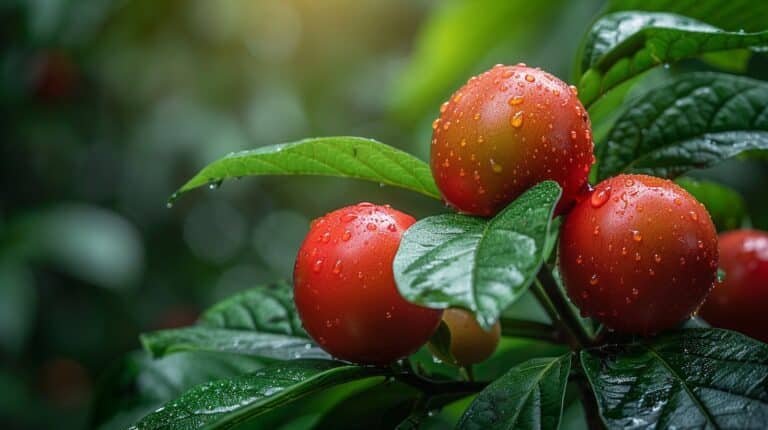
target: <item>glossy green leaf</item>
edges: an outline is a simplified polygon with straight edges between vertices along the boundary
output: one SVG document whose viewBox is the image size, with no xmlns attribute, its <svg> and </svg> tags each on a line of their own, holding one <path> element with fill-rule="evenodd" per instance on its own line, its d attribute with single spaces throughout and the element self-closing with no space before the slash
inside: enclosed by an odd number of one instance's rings
<svg viewBox="0 0 768 430">
<path fill-rule="evenodd" d="M 726 1 L 720 0 L 609 0 L 607 6 L 607 12 L 614 12 L 626 10 L 660 12 L 669 12 L 693 18 L 724 29 L 736 31 L 742 30 L 749 31 L 760 31 L 768 28 L 768 2 L 749 0 L 730 0 Z"/>
<path fill-rule="evenodd" d="M 491 220 L 454 214 L 439 215 L 420 220 L 406 231 L 394 261 L 394 274 L 400 292 L 408 301 L 432 307 L 443 308 L 454 306 L 464 308 L 474 312 L 480 324 L 488 329 L 495 322 L 503 310 L 523 294 L 535 276 L 545 257 L 545 245 L 552 221 L 553 211 L 562 191 L 556 182 L 546 181 L 527 191 Z"/>
<path fill-rule="evenodd" d="M 347 382 L 384 374 L 382 369 L 354 366 L 327 360 L 294 360 L 269 367 L 232 379 L 215 381 L 194 387 L 175 400 L 160 408 L 137 423 L 132 429 L 137 430 L 186 430 L 202 428 L 229 428 L 310 394 Z"/>
<path fill-rule="evenodd" d="M 136 351 L 127 355 L 113 366 L 108 368 L 96 390 L 94 403 L 91 409 L 91 420 L 88 427 L 103 430 L 123 430 L 163 404 L 179 396 L 185 391 L 195 385 L 217 379 L 233 377 L 245 373 L 254 371 L 264 366 L 264 362 L 257 358 L 234 354 L 199 352 L 185 352 L 154 360 L 144 351 Z"/>
<path fill-rule="evenodd" d="M 740 194 L 734 190 L 723 185 L 713 182 L 696 180 L 682 176 L 675 181 L 690 193 L 705 206 L 717 228 L 720 232 L 740 228 L 747 217 L 747 210 L 745 201 Z"/>
<path fill-rule="evenodd" d="M 199 324 L 209 327 L 259 331 L 265 333 L 282 334 L 299 337 L 308 337 L 302 326 L 293 301 L 293 286 L 285 282 L 279 282 L 247 290 L 222 301 L 212 307 L 202 315 Z"/>
<path fill-rule="evenodd" d="M 581 358 L 584 370 L 596 395 L 601 415 L 609 428 L 656 429 L 661 428 L 752 429 L 764 428 L 768 418 L 768 346 L 737 333 L 718 329 L 685 329 L 635 344 L 606 346 L 599 350 L 581 352 Z"/>
<path fill-rule="evenodd" d="M 154 356 L 159 357 L 181 351 L 217 351 L 244 354 L 270 359 L 286 360 L 300 358 L 328 358 L 327 354 L 309 339 L 302 327 L 293 303 L 293 294 L 291 286 L 284 281 L 247 290 L 222 301 L 205 312 L 197 325 L 183 328 L 164 330 L 143 334 L 141 340 L 144 348 Z"/>
<path fill-rule="evenodd" d="M 765 110 L 768 103 L 768 83 L 747 78 L 715 73 L 694 73 L 680 76 L 672 81 L 649 92 L 631 104 L 629 108 L 616 122 L 605 143 L 596 148 L 597 156 L 600 161 L 597 168 L 599 178 L 605 178 L 621 172 L 634 172 L 673 178 L 692 169 L 709 167 L 723 160 L 751 150 L 768 149 L 768 115 Z"/>
<path fill-rule="evenodd" d="M 514 367 L 491 384 L 476 397 L 459 422 L 457 429 L 530 429 L 555 430 L 559 428 L 567 382 L 571 366 L 571 354 L 569 353 L 557 358 L 539 358 L 530 360 Z"/>
<path fill-rule="evenodd" d="M 429 166 L 424 162 L 407 153 L 374 140 L 356 137 L 325 137 L 307 139 L 295 142 L 275 145 L 230 154 L 208 165 L 178 190 L 171 199 L 175 199 L 182 193 L 201 186 L 210 185 L 217 186 L 221 181 L 247 176 L 270 175 L 315 175 L 353 178 L 367 180 L 415 191 L 430 197 L 439 198 L 439 193 L 432 177 Z"/>
<path fill-rule="evenodd" d="M 196 326 L 183 328 L 164 330 L 148 333 L 141 335 L 141 340 L 145 349 L 155 357 L 160 357 L 180 351 L 216 351 L 246 354 L 266 358 L 285 360 L 300 358 L 328 358 L 327 354 L 307 338 L 243 330 L 224 329 Z"/>
<path fill-rule="evenodd" d="M 744 48 L 763 48 L 768 46 L 768 31 L 751 33 L 735 32 L 728 32 L 696 20 L 678 15 L 663 13 L 641 12 L 617 12 L 603 17 L 596 22 L 587 36 L 581 55 L 579 89 L 580 97 L 585 106 L 591 105 L 594 101 L 613 88 L 643 72 L 659 65 L 707 53 Z"/>
</svg>

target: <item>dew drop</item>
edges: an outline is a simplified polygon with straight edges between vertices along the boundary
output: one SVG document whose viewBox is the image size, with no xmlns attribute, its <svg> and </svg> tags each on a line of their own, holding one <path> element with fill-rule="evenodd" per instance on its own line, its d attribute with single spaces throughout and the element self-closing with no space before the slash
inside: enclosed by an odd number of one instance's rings
<svg viewBox="0 0 768 430">
<path fill-rule="evenodd" d="M 621 254 L 626 256 L 628 252 L 627 248 L 626 247 L 622 247 L 621 252 Z"/>
<path fill-rule="evenodd" d="M 350 222 L 355 220 L 359 217 L 357 215 L 349 213 L 348 213 L 341 216 L 341 221 L 344 222 Z"/>
<path fill-rule="evenodd" d="M 591 195 L 590 202 L 592 207 L 597 208 L 601 207 L 609 200 L 611 193 L 611 188 L 612 187 L 608 186 L 604 188 L 599 190 L 598 190 Z"/>
<path fill-rule="evenodd" d="M 445 102 L 441 105 L 440 109 L 440 113 L 445 113 L 448 107 L 449 103 L 450 102 Z"/>
<path fill-rule="evenodd" d="M 510 121 L 511 126 L 517 128 L 521 127 L 523 122 L 523 116 L 524 112 L 522 111 L 517 111 L 512 117 Z"/>
<path fill-rule="evenodd" d="M 636 288 L 632 288 L 631 293 L 633 294 L 631 295 L 638 296 L 639 294 L 639 290 Z"/>
<path fill-rule="evenodd" d="M 634 257 L 635 261 L 641 261 L 642 258 L 639 252 L 636 252 Z"/>
<path fill-rule="evenodd" d="M 448 130 L 450 128 L 451 124 L 451 122 L 450 121 L 446 121 L 442 126 L 443 130 Z"/>
<path fill-rule="evenodd" d="M 349 241 L 352 235 L 350 231 L 346 229 L 342 235 L 342 241 Z"/>
<path fill-rule="evenodd" d="M 581 254 L 579 254 L 576 259 L 576 263 L 580 265 L 583 263 L 583 258 Z"/>
<path fill-rule="evenodd" d="M 572 85 L 570 85 L 569 88 L 574 96 L 578 95 L 578 90 L 576 86 Z"/>
<path fill-rule="evenodd" d="M 432 128 L 433 130 L 437 130 L 439 126 L 441 120 L 439 119 L 441 118 L 438 118 L 434 120 L 432 124 Z"/>
<path fill-rule="evenodd" d="M 341 273 L 342 269 L 342 262 L 339 258 L 339 260 L 337 260 L 333 267 L 332 271 L 334 274 L 338 275 Z"/>
<path fill-rule="evenodd" d="M 598 284 L 599 282 L 599 278 L 597 274 L 593 274 L 590 279 L 589 281 L 590 285 L 594 286 Z"/>
<path fill-rule="evenodd" d="M 584 290 L 580 293 L 582 299 L 586 300 L 588 299 L 590 295 L 589 295 L 588 291 Z"/>
<path fill-rule="evenodd" d="M 366 226 L 366 229 L 370 231 L 375 231 L 377 228 L 376 224 L 372 223 L 368 223 Z"/>
<path fill-rule="evenodd" d="M 680 264 L 681 266 L 686 265 L 686 261 L 685 257 L 680 257 Z"/>
<path fill-rule="evenodd" d="M 600 232 L 600 228 L 599 226 L 595 226 L 593 230 L 593 234 L 594 236 L 598 236 Z"/>
<path fill-rule="evenodd" d="M 680 206 L 682 203 L 681 199 L 679 198 L 675 198 L 673 201 L 675 205 Z"/>
<path fill-rule="evenodd" d="M 700 249 L 704 249 L 704 245 L 702 241 L 700 240 L 698 240 L 697 243 L 697 247 Z"/>
<path fill-rule="evenodd" d="M 523 96 L 517 95 L 519 96 L 514 96 L 508 99 L 508 104 L 511 106 L 519 105 L 519 104 L 523 103 L 524 99 Z"/>
<path fill-rule="evenodd" d="M 388 311 L 386 312 L 385 313 L 385 318 L 387 319 L 391 319 L 392 317 L 392 313 Z"/>
<path fill-rule="evenodd" d="M 394 223 L 390 223 L 387 227 L 388 231 L 392 232 L 396 232 L 397 231 L 397 227 Z"/>
<path fill-rule="evenodd" d="M 642 241 L 642 237 L 641 233 L 637 230 L 632 230 L 632 238 L 635 242 L 639 242 Z"/>
<path fill-rule="evenodd" d="M 655 254 L 654 255 L 654 260 L 656 263 L 660 263 L 662 259 L 660 255 L 657 253 Z"/>
<path fill-rule="evenodd" d="M 322 269 L 323 264 L 324 260 L 322 259 L 317 259 L 313 265 L 312 270 L 315 273 L 319 273 Z"/>
<path fill-rule="evenodd" d="M 535 77 L 534 76 L 530 74 L 526 74 L 525 76 L 525 80 L 528 82 L 533 82 L 535 81 Z"/>
<path fill-rule="evenodd" d="M 502 173 L 503 169 L 503 166 L 495 161 L 492 157 L 490 160 L 490 162 L 491 166 L 494 173 L 498 173 L 496 174 Z"/>
<path fill-rule="evenodd" d="M 650 269 L 649 267 L 648 272 L 650 276 L 655 276 L 655 271 L 651 268 Z"/>
<path fill-rule="evenodd" d="M 689 214 L 690 217 L 694 222 L 698 221 L 698 216 L 695 211 L 690 211 Z"/>
<path fill-rule="evenodd" d="M 635 183 L 633 179 L 629 178 L 628 177 L 625 181 L 625 186 L 630 187 L 632 187 L 634 184 Z"/>
<path fill-rule="evenodd" d="M 460 142 L 460 146 L 463 147 L 465 147 L 467 144 L 466 139 L 463 138 Z"/>
<path fill-rule="evenodd" d="M 321 237 L 321 241 L 324 243 L 328 243 L 330 240 L 330 236 L 331 236 L 330 232 L 325 232 Z"/>
<path fill-rule="evenodd" d="M 571 130 L 570 132 L 570 136 L 572 140 L 576 140 L 578 135 L 577 136 L 577 132 L 575 130 Z"/>
<path fill-rule="evenodd" d="M 480 113 L 475 113 L 473 117 L 474 120 L 479 120 L 481 116 L 480 117 Z"/>
</svg>

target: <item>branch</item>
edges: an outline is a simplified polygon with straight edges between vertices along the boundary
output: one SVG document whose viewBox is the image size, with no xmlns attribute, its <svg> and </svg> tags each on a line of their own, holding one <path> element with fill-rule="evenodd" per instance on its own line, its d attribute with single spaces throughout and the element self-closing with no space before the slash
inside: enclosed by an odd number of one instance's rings
<svg viewBox="0 0 768 430">
<path fill-rule="evenodd" d="M 571 348 L 575 350 L 590 346 L 593 342 L 590 336 L 587 332 L 581 320 L 562 292 L 546 264 L 540 270 L 537 275 L 538 283 L 534 285 L 534 292 L 553 320 L 568 337 Z"/>
<path fill-rule="evenodd" d="M 505 318 L 500 318 L 501 332 L 503 336 L 529 338 L 554 343 L 563 343 L 564 340 L 557 328 L 549 324 L 512 318 Z"/>
</svg>

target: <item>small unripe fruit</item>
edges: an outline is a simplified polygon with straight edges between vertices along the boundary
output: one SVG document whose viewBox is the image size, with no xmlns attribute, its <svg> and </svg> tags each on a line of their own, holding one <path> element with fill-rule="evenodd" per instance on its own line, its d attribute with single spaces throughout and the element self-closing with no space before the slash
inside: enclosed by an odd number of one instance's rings
<svg viewBox="0 0 768 430">
<path fill-rule="evenodd" d="M 648 335 L 674 327 L 697 310 L 716 280 L 718 256 L 716 231 L 705 208 L 689 194 L 671 181 L 643 175 L 621 175 L 599 183 L 592 193 L 576 204 L 563 225 L 559 248 L 561 275 L 569 295 L 585 315 L 592 316 L 610 328 L 621 332 Z"/>
<path fill-rule="evenodd" d="M 472 78 L 441 107 L 440 117 L 433 124 L 433 136 L 431 148 L 431 166 L 433 175 L 445 201 L 460 212 L 482 216 L 493 216 L 529 188 L 543 180 L 556 180 L 563 189 L 563 196 L 558 207 L 558 213 L 571 204 L 580 190 L 585 186 L 589 170 L 594 161 L 591 128 L 587 112 L 578 99 L 575 89 L 547 72 L 520 64 L 515 66 L 497 66 L 478 76 Z"/>
<path fill-rule="evenodd" d="M 294 271 L 294 294 L 297 310 L 307 332 L 321 347 L 335 357 L 358 363 L 384 365 L 413 353 L 427 341 L 438 326 L 442 312 L 408 303 L 398 292 L 394 279 L 392 264 L 404 231 L 415 222 L 413 217 L 386 206 L 377 206 L 367 202 L 334 211 L 314 221 L 298 253 Z"/>
<path fill-rule="evenodd" d="M 768 232 L 755 230 L 737 230 L 722 234 L 719 238 L 720 266 L 725 272 L 725 279 L 716 285 L 701 309 L 701 316 L 713 326 L 736 330 L 761 341 L 768 342 Z"/>
<path fill-rule="evenodd" d="M 501 330 L 500 324 L 497 322 L 487 331 L 482 328 L 471 313 L 461 309 L 451 308 L 444 311 L 442 320 L 446 325 L 450 333 L 450 352 L 453 359 L 441 356 L 435 348 L 431 348 L 434 354 L 444 361 L 461 366 L 469 366 L 484 361 L 493 354 L 499 342 Z"/>
</svg>

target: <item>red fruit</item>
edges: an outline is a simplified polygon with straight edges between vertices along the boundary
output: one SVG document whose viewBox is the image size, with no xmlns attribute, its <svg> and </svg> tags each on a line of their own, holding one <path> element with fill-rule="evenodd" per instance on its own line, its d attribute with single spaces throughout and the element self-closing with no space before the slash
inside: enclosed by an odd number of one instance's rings
<svg viewBox="0 0 768 430">
<path fill-rule="evenodd" d="M 718 283 L 708 297 L 701 309 L 701 316 L 712 325 L 738 331 L 767 343 L 768 340 L 768 232 L 753 230 L 737 230 L 722 234 L 719 238 L 720 266 L 725 272 L 725 278 L 722 283 Z"/>
<path fill-rule="evenodd" d="M 687 192 L 669 180 L 642 175 L 621 175 L 599 183 L 591 194 L 576 204 L 564 223 L 559 245 L 560 269 L 568 294 L 585 315 L 594 317 L 610 328 L 623 332 L 649 335 L 675 326 L 696 311 L 715 282 L 718 260 L 716 231 L 705 208 Z"/>
<path fill-rule="evenodd" d="M 307 332 L 324 349 L 335 357 L 358 363 L 385 365 L 414 352 L 426 342 L 438 326 L 442 312 L 408 303 L 398 292 L 394 279 L 392 263 L 404 231 L 416 221 L 413 217 L 386 206 L 377 206 L 367 202 L 334 211 L 314 221 L 298 253 L 294 271 L 294 286 L 295 300 L 299 315 Z"/>
<path fill-rule="evenodd" d="M 563 196 L 558 207 L 559 214 L 574 201 L 577 194 L 585 185 L 590 167 L 594 161 L 592 136 L 588 114 L 578 99 L 575 90 L 559 79 L 546 72 L 520 64 L 515 66 L 497 66 L 478 76 L 472 78 L 441 107 L 440 118 L 433 123 L 433 135 L 431 151 L 431 166 L 433 175 L 445 201 L 460 212 L 483 216 L 493 216 L 530 187 L 544 180 L 556 180 L 563 188 Z"/>
</svg>

